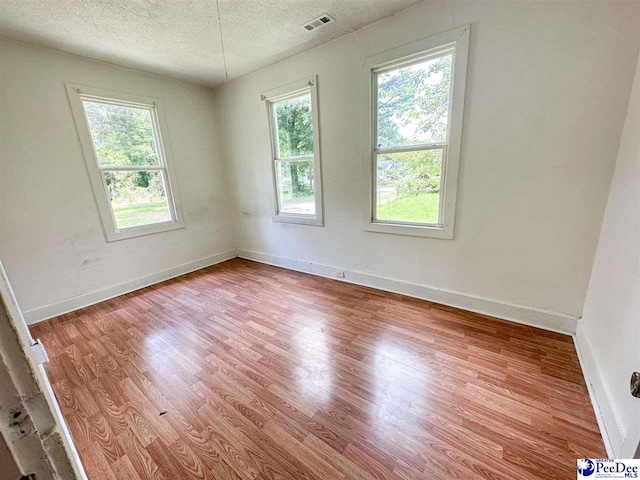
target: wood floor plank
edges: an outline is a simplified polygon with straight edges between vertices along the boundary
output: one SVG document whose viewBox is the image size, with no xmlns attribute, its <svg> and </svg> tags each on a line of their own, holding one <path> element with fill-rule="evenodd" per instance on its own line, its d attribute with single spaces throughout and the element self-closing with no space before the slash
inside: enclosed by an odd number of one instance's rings
<svg viewBox="0 0 640 480">
<path fill-rule="evenodd" d="M 33 335 L 43 339 L 51 361 L 45 365 L 90 479 L 342 480 L 403 479 L 521 479 L 575 478 L 575 458 L 606 456 L 571 337 L 407 297 L 236 259 L 31 326 Z"/>
</svg>

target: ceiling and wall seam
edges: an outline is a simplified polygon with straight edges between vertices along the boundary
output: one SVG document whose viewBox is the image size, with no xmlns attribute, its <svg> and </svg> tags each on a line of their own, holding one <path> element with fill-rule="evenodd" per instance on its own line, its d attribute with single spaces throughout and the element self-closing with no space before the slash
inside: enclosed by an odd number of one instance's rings
<svg viewBox="0 0 640 480">
<path fill-rule="evenodd" d="M 133 0 L 125 5 L 99 2 L 88 2 L 80 6 L 69 0 L 50 5 L 47 0 L 35 0 L 23 3 L 0 0 L 0 37 L 7 38 L 142 71 L 193 82 L 213 88 L 226 82 L 220 39 L 212 33 L 220 30 L 220 23 L 224 24 L 224 40 L 229 76 L 238 78 L 357 31 L 420 3 L 420 0 L 351 0 L 347 2 L 336 2 L 332 0 L 286 0 L 256 3 L 219 0 L 219 16 L 213 0 L 187 0 L 178 4 L 165 0 Z M 308 32 L 299 26 L 321 14 L 327 14 L 336 20 L 317 31 Z"/>
<path fill-rule="evenodd" d="M 47 51 L 56 54 L 66 55 L 87 61 L 93 62 L 111 67 L 122 69 L 132 72 L 144 74 L 163 79 L 167 79 L 178 82 L 183 82 L 197 86 L 197 87 L 209 90 L 213 90 L 215 88 L 210 86 L 190 80 L 164 74 L 157 73 L 104 60 L 97 59 L 87 56 L 40 45 L 4 36 L 0 36 L 0 41 L 10 42 Z"/>
<path fill-rule="evenodd" d="M 321 49 L 351 36 L 358 36 L 359 33 L 367 30 L 398 15 L 403 14 L 410 10 L 418 7 L 421 4 L 419 3 L 398 11 L 386 17 L 380 19 L 344 34 L 331 39 L 321 44 L 315 46 L 282 59 L 253 71 L 237 77 L 232 78 L 225 82 L 215 86 L 210 87 L 215 91 L 234 82 L 248 78 L 287 62 L 291 61 L 308 54 Z"/>
<path fill-rule="evenodd" d="M 147 70 L 142 67 L 129 66 L 124 64 L 96 58 L 90 56 L 72 52 L 27 41 L 0 34 L 0 41 L 8 41 L 60 54 L 68 55 L 97 63 L 157 77 L 166 78 L 173 80 L 192 84 L 215 91 L 217 89 L 232 82 L 254 75 L 280 64 L 291 60 L 321 48 L 370 28 L 392 17 L 405 12 L 417 6 L 412 5 L 403 9 L 358 28 L 335 37 L 327 41 L 274 62 L 242 75 L 231 78 L 217 85 L 211 85 L 191 79 L 174 76 L 167 73 L 158 73 Z"/>
</svg>

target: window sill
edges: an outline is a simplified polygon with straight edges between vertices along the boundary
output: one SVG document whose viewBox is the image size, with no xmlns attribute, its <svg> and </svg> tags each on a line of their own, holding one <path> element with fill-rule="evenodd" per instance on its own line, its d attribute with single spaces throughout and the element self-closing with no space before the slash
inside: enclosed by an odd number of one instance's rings
<svg viewBox="0 0 640 480">
<path fill-rule="evenodd" d="M 111 242 L 148 235 L 185 228 L 184 224 L 176 222 L 167 222 L 163 223 L 145 226 L 133 227 L 120 230 L 110 231 L 106 231 L 107 242 Z"/>
<path fill-rule="evenodd" d="M 444 239 L 453 239 L 453 233 L 452 228 L 444 226 L 425 226 L 417 225 L 399 224 L 376 222 L 370 222 L 364 226 L 364 230 L 372 232 L 401 235 L 425 237 Z"/>
<path fill-rule="evenodd" d="M 306 225 L 317 226 L 324 226 L 323 219 L 316 216 L 314 217 L 309 216 L 293 215 L 280 214 L 276 215 L 271 215 L 274 222 L 286 223 Z"/>
</svg>

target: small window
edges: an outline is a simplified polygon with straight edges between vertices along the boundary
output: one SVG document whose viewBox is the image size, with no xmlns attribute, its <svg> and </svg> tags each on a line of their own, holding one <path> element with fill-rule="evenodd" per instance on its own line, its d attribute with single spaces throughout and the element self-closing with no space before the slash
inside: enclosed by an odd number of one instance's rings
<svg viewBox="0 0 640 480">
<path fill-rule="evenodd" d="M 461 131 L 461 124 L 468 31 L 468 26 L 407 46 L 403 46 L 367 60 L 368 76 L 372 90 L 371 141 L 372 167 L 370 200 L 368 204 L 366 229 L 380 232 L 452 238 Z"/>
<path fill-rule="evenodd" d="M 109 241 L 164 231 L 182 227 L 174 194 L 175 182 L 169 169 L 160 121 L 158 100 L 117 94 L 86 87 L 67 85 L 69 95 L 106 236 Z"/>
<path fill-rule="evenodd" d="M 272 167 L 274 186 L 274 221 L 315 225 L 323 225 L 322 206 L 321 173 L 320 164 L 316 81 L 314 77 L 274 90 L 263 95 L 268 111 L 272 151 Z"/>
</svg>

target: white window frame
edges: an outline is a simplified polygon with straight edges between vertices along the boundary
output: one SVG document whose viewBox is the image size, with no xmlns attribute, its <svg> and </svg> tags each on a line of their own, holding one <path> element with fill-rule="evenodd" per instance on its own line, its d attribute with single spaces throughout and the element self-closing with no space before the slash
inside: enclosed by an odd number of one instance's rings
<svg viewBox="0 0 640 480">
<path fill-rule="evenodd" d="M 67 92 L 93 190 L 96 203 L 106 239 L 109 242 L 184 228 L 182 213 L 175 175 L 172 165 L 166 125 L 161 101 L 155 98 L 118 92 L 87 86 L 65 83 Z M 159 164 L 153 167 L 119 166 L 100 166 L 94 145 L 82 100 L 94 101 L 100 103 L 146 109 L 150 111 Z M 171 221 L 118 229 L 116 224 L 107 188 L 104 173 L 111 171 L 133 171 L 136 170 L 147 170 L 160 171 L 163 176 L 167 203 L 171 217 Z"/>
<path fill-rule="evenodd" d="M 271 166 L 273 198 L 272 221 L 307 225 L 324 226 L 322 184 L 322 177 L 320 139 L 320 129 L 317 86 L 317 76 L 312 76 L 265 92 L 261 96 L 268 120 L 269 133 L 271 146 Z M 311 97 L 312 119 L 314 147 L 313 155 L 280 158 L 278 145 L 277 126 L 273 106 L 276 102 L 300 96 L 309 93 Z M 312 161 L 314 166 L 314 187 L 315 215 L 297 214 L 281 212 L 279 208 L 277 178 L 277 161 Z"/>
<path fill-rule="evenodd" d="M 366 192 L 364 220 L 365 231 L 447 239 L 453 239 L 462 130 L 470 24 L 377 54 L 366 58 L 363 64 L 363 91 L 367 93 L 364 105 L 366 120 L 363 134 L 365 147 L 364 164 L 366 183 Z M 450 99 L 446 142 L 412 146 L 378 149 L 377 142 L 377 73 L 412 64 L 443 54 L 448 51 L 453 51 Z M 375 219 L 377 169 L 377 154 L 433 149 L 443 149 L 443 157 L 439 223 L 433 224 L 379 220 Z"/>
</svg>

